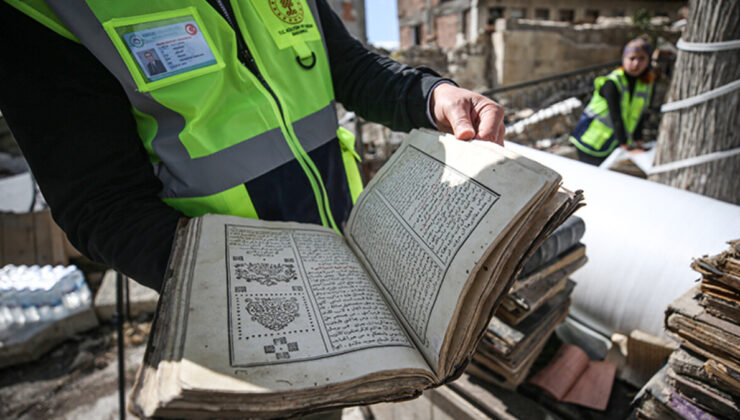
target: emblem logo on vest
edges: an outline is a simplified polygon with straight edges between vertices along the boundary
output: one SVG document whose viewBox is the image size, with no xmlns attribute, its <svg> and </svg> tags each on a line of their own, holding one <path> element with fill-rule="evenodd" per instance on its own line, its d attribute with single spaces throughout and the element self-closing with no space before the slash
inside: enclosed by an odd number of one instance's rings
<svg viewBox="0 0 740 420">
<path fill-rule="evenodd" d="M 284 0 L 269 0 L 270 8 L 275 15 L 277 17 L 282 21 L 289 24 L 294 25 L 302 22 L 304 15 L 303 7 L 300 1 Z"/>
<path fill-rule="evenodd" d="M 184 28 L 187 34 L 188 33 L 190 35 L 196 35 L 198 32 L 198 28 L 193 24 L 190 23 L 186 24 Z"/>
<path fill-rule="evenodd" d="M 129 41 L 130 45 L 131 45 L 134 47 L 139 48 L 143 46 L 144 44 L 144 42 L 140 37 L 136 36 L 132 36 Z"/>
</svg>

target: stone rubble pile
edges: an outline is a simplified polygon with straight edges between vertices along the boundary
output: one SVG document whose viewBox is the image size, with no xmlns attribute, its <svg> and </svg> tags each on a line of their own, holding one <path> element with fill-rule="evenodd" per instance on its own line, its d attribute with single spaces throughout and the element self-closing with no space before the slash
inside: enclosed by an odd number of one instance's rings
<svg viewBox="0 0 740 420">
<path fill-rule="evenodd" d="M 583 103 L 574 96 L 544 109 L 538 111 L 531 115 L 512 124 L 507 126 L 505 139 L 514 141 L 520 144 L 527 145 L 534 145 L 538 139 L 552 138 L 568 134 L 574 129 L 582 111 L 583 107 Z"/>
</svg>

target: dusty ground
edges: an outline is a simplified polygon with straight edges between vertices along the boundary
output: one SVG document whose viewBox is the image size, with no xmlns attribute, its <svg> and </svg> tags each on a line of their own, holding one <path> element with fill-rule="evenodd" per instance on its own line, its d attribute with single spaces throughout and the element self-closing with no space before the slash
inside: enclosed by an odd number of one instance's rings
<svg viewBox="0 0 740 420">
<path fill-rule="evenodd" d="M 104 324 L 97 328 L 71 338 L 38 360 L 0 370 L 0 419 L 15 419 L 114 420 L 119 418 L 117 335 L 113 324 Z M 127 391 L 126 404 L 137 372 L 143 358 L 151 322 L 144 320 L 126 324 L 124 333 L 125 347 L 125 368 Z M 369 414 L 367 410 L 363 412 L 358 406 L 342 410 L 342 420 L 365 420 Z M 136 419 L 129 412 L 126 419 Z"/>
<path fill-rule="evenodd" d="M 113 326 L 104 324 L 90 332 L 78 335 L 67 341 L 37 361 L 0 370 L 0 418 L 35 419 L 118 419 L 118 377 L 116 335 Z M 143 357 L 146 337 L 150 326 L 149 321 L 125 325 L 126 382 L 129 389 L 133 383 L 134 377 Z"/>
<path fill-rule="evenodd" d="M 117 341 L 115 330 L 112 324 L 103 324 L 98 328 L 71 338 L 37 361 L 0 370 L 0 419 L 79 419 L 114 420 L 119 418 L 118 386 Z M 512 414 L 519 412 L 524 408 L 520 404 L 532 404 L 541 406 L 541 411 L 550 413 L 551 419 L 578 419 L 611 420 L 627 418 L 630 412 L 629 403 L 637 390 L 617 380 L 607 412 L 601 412 L 555 402 L 534 389 L 525 387 L 517 394 L 481 383 L 495 396 L 505 402 Z M 147 319 L 125 325 L 125 367 L 127 390 L 131 389 L 137 371 L 143 358 L 146 341 L 151 324 Z M 423 419 L 424 415 L 418 412 L 419 401 L 396 404 L 390 410 L 387 403 L 363 411 L 356 407 L 343 410 L 342 420 L 365 420 L 373 418 L 380 420 L 403 420 L 410 418 Z M 551 353 L 559 346 L 559 341 L 552 337 Z M 448 420 L 453 417 L 446 415 L 438 418 Z M 127 413 L 127 418 L 134 417 Z"/>
</svg>

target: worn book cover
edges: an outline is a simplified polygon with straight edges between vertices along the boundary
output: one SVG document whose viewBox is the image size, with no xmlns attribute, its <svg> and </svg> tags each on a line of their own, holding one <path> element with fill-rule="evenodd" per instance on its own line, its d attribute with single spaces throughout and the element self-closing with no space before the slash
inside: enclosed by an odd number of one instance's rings
<svg viewBox="0 0 740 420">
<path fill-rule="evenodd" d="M 679 339 L 683 346 L 708 358 L 712 358 L 726 363 L 730 366 L 740 366 L 740 325 L 715 316 L 707 312 L 700 304 L 701 294 L 700 287 L 698 285 L 690 289 L 675 301 L 670 304 L 665 313 L 665 327 L 668 334 Z"/>
<path fill-rule="evenodd" d="M 532 280 L 526 279 L 526 282 L 515 282 L 497 311 L 497 316 L 514 327 L 527 319 L 551 298 L 565 288 L 569 277 L 586 263 L 585 246 L 578 245 L 561 258 L 531 275 L 535 276 L 539 278 Z"/>
</svg>

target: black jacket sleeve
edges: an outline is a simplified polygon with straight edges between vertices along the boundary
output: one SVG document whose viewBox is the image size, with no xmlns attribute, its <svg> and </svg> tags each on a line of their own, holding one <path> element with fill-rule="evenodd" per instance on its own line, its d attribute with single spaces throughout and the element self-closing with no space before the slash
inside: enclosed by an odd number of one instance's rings
<svg viewBox="0 0 740 420">
<path fill-rule="evenodd" d="M 405 131 L 419 127 L 433 128 L 426 114 L 427 98 L 432 87 L 440 80 L 445 80 L 432 70 L 424 67 L 413 68 L 367 50 L 358 40 L 351 36 L 339 18 L 323 0 L 318 0 L 317 4 L 319 9 L 320 23 L 325 34 L 336 99 L 348 109 L 356 112 L 365 119 L 385 125 L 394 130 Z"/>
<path fill-rule="evenodd" d="M 621 114 L 620 95 L 617 87 L 613 81 L 607 80 L 602 86 L 599 91 L 599 93 L 607 102 L 610 118 L 614 126 L 614 133 L 620 145 L 627 145 L 627 136 Z"/>
<path fill-rule="evenodd" d="M 117 81 L 84 47 L 59 36 L 0 0 L 0 107 L 35 177 L 56 221 L 66 233 L 72 244 L 89 258 L 115 268 L 143 284 L 158 290 L 163 278 L 177 222 L 182 215 L 163 203 L 157 196 L 162 186 L 156 178 L 137 133 L 129 102 Z"/>
</svg>

